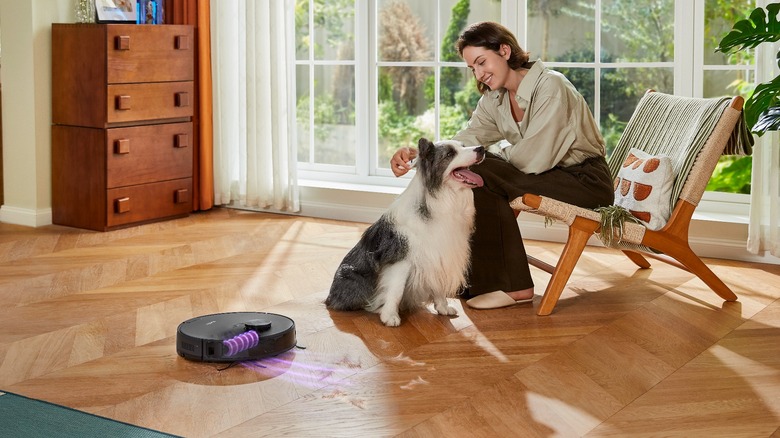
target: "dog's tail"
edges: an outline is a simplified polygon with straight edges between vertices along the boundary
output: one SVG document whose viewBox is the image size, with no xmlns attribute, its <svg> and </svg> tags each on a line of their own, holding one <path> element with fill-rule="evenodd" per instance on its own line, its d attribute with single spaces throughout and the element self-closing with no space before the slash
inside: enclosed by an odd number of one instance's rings
<svg viewBox="0 0 780 438">
<path fill-rule="evenodd" d="M 396 262 L 404 257 L 408 250 L 406 239 L 396 231 L 392 220 L 384 214 L 379 220 L 366 229 L 357 245 L 350 250 L 336 271 L 329 295 L 325 301 L 326 307 L 336 310 L 357 310 L 366 309 L 374 299 L 380 271 L 382 267 Z"/>
<path fill-rule="evenodd" d="M 343 263 L 339 267 L 336 273 L 328 296 L 325 301 L 326 307 L 333 310 L 348 311 L 363 310 L 368 306 L 372 297 L 376 280 L 376 276 L 358 272 L 355 266 L 347 263 Z"/>
</svg>

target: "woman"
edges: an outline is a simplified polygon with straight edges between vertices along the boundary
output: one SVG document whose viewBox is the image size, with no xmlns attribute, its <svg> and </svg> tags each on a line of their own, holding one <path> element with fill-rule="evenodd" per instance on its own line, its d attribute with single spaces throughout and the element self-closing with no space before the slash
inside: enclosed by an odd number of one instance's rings
<svg viewBox="0 0 780 438">
<path fill-rule="evenodd" d="M 542 195 L 587 208 L 610 205 L 613 201 L 613 187 L 609 169 L 606 162 L 604 141 L 585 100 L 576 89 L 561 73 L 549 70 L 539 61 L 529 63 L 529 54 L 521 48 L 513 34 L 503 26 L 494 22 L 480 22 L 466 28 L 456 43 L 459 53 L 473 73 L 482 96 L 466 128 L 452 137 L 467 145 L 494 145 L 483 163 L 471 169 L 484 179 L 484 186 L 473 190 L 476 209 L 475 228 L 471 246 L 471 267 L 466 295 L 470 307 L 482 309 L 502 307 L 533 300 L 534 289 L 527 258 L 513 210 L 509 206 L 509 201 L 526 193 Z M 397 177 L 404 174 L 411 168 L 407 163 L 416 156 L 416 149 L 400 148 L 391 159 L 391 169 Z"/>
</svg>

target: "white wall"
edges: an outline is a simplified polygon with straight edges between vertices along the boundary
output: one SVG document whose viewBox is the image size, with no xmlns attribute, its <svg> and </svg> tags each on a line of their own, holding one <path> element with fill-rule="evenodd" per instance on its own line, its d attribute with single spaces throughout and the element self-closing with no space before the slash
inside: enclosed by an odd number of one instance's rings
<svg viewBox="0 0 780 438">
<path fill-rule="evenodd" d="M 51 149 L 50 144 L 51 108 L 51 22 L 73 22 L 73 0 L 0 0 L 0 39 L 2 43 L 2 67 L 0 71 L 3 88 L 2 98 L 3 112 L 3 150 L 4 204 L 0 209 L 0 221 L 31 226 L 51 224 Z"/>
</svg>

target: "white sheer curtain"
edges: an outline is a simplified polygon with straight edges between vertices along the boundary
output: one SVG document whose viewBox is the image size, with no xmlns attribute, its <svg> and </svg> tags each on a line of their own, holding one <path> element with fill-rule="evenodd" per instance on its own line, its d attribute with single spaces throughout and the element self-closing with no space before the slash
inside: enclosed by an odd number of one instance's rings
<svg viewBox="0 0 780 438">
<path fill-rule="evenodd" d="M 751 187 L 751 201 L 747 248 L 749 252 L 760 255 L 766 252 L 780 258 L 780 211 L 778 205 L 780 201 L 780 158 L 778 132 L 766 132 L 761 137 L 755 136 L 756 142 L 753 149 Z M 761 55 L 757 57 L 757 83 L 772 80 L 778 73 L 775 62 L 774 44 L 765 44 L 756 50 Z"/>
<path fill-rule="evenodd" d="M 294 123 L 290 109 L 294 107 L 294 0 L 211 0 L 212 70 L 213 76 L 215 205 L 224 205 L 292 212 L 299 211 L 294 134 Z"/>
<path fill-rule="evenodd" d="M 757 139 L 753 152 L 750 218 L 747 249 L 754 254 L 762 254 L 767 250 L 772 256 L 780 257 L 780 153 L 775 132 L 770 132 Z"/>
</svg>

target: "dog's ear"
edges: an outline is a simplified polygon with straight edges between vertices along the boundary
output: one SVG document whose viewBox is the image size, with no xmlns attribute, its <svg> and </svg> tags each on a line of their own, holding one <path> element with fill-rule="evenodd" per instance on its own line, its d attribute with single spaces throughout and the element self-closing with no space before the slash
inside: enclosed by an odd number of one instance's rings
<svg viewBox="0 0 780 438">
<path fill-rule="evenodd" d="M 420 138 L 418 142 L 418 147 L 419 155 L 422 156 L 426 156 L 431 152 L 433 151 L 434 145 L 432 142 L 425 138 Z"/>
</svg>

